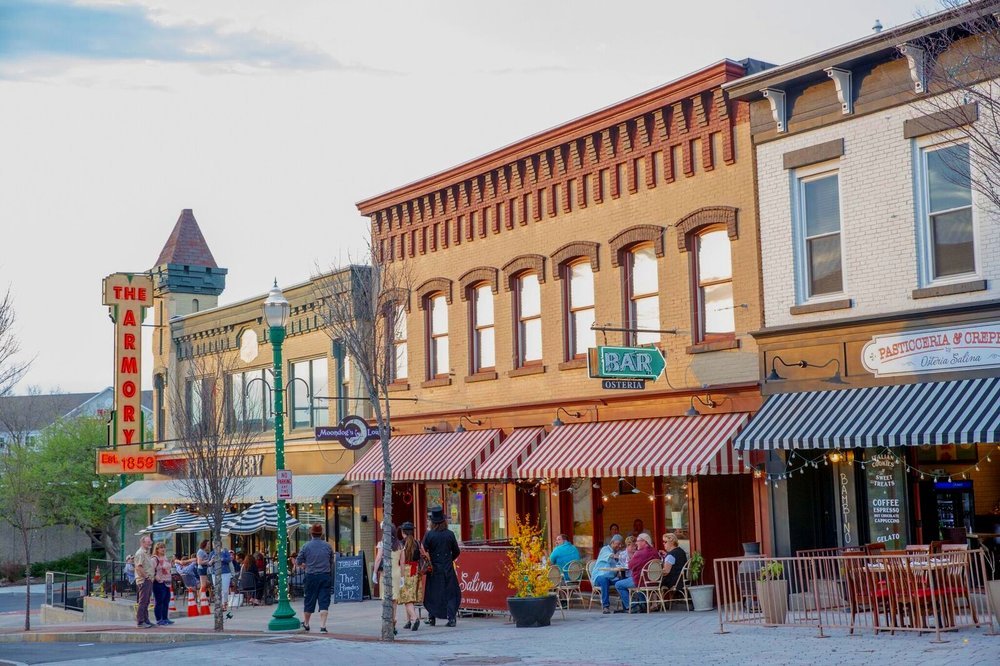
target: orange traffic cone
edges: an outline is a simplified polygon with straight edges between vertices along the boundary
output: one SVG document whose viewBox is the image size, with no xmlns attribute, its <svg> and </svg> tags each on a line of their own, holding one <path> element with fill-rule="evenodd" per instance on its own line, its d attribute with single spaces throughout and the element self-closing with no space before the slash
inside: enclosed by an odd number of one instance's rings
<svg viewBox="0 0 1000 666">
<path fill-rule="evenodd" d="M 171 587 L 170 596 L 170 600 L 169 604 L 168 613 L 176 613 L 177 611 L 174 592 Z"/>
<path fill-rule="evenodd" d="M 209 603 L 207 594 L 202 594 L 200 602 L 200 615 L 211 615 L 211 609 Z"/>
<path fill-rule="evenodd" d="M 189 589 L 188 591 L 187 604 L 187 616 L 190 617 L 199 616 L 199 610 L 195 598 L 193 590 Z"/>
</svg>

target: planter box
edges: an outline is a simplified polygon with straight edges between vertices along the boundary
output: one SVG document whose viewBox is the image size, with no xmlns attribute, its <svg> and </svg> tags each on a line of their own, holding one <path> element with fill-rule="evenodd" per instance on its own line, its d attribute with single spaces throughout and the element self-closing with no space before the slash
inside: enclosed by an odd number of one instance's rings
<svg viewBox="0 0 1000 666">
<path fill-rule="evenodd" d="M 542 597 L 508 597 L 507 602 L 511 615 L 515 622 L 516 627 L 538 627 L 549 626 L 553 615 L 556 609 L 557 597 L 553 594 Z"/>
<path fill-rule="evenodd" d="M 713 609 L 714 585 L 697 585 L 687 587 L 690 595 L 694 611 L 709 611 Z"/>
<path fill-rule="evenodd" d="M 785 623 L 788 609 L 788 584 L 786 580 L 756 581 L 756 589 L 759 603 L 763 613 L 765 624 L 778 625 Z"/>
</svg>

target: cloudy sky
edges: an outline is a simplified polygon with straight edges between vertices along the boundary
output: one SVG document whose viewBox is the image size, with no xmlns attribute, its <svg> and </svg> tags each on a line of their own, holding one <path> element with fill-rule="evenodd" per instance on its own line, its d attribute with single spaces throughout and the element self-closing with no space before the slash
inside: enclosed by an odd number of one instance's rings
<svg viewBox="0 0 1000 666">
<path fill-rule="evenodd" d="M 219 264 L 230 270 L 223 304 L 264 293 L 273 278 L 290 285 L 362 251 L 366 226 L 354 203 L 658 85 L 723 58 L 755 58 L 779 64 L 869 34 L 876 17 L 888 28 L 934 8 L 937 3 L 911 0 L 839 0 L 835 3 L 723 0 L 704 3 L 510 0 L 500 3 L 449 1 L 224 0 L 60 1 L 0 0 L 0 289 L 10 287 L 15 295 L 22 348 L 34 364 L 19 390 L 35 384 L 44 390 L 95 391 L 112 383 L 113 330 L 101 301 L 101 278 L 110 273 L 150 269 L 182 208 L 192 208 Z"/>
</svg>

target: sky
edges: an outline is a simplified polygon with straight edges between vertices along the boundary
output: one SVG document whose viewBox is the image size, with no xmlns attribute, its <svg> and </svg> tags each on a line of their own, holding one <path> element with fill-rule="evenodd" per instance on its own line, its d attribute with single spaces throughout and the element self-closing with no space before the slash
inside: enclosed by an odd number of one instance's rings
<svg viewBox="0 0 1000 666">
<path fill-rule="evenodd" d="M 712 3 L 511 0 L 502 3 L 458 1 L 220 0 L 60 1 L 0 0 L 0 291 L 11 288 L 23 358 L 32 364 L 17 390 L 95 392 L 113 383 L 113 328 L 101 299 L 101 278 L 115 272 L 141 272 L 151 267 L 183 208 L 191 208 L 219 265 L 230 270 L 220 305 L 266 294 L 273 278 L 287 286 L 364 254 L 367 221 L 357 213 L 355 202 L 421 178 L 667 82 L 722 59 L 754 58 L 780 64 L 868 35 L 877 18 L 887 29 L 934 10 L 938 3 L 909 0 L 839 0 L 835 3 L 717 0 Z M 148 389 L 152 364 L 148 336 L 143 371 Z"/>
</svg>

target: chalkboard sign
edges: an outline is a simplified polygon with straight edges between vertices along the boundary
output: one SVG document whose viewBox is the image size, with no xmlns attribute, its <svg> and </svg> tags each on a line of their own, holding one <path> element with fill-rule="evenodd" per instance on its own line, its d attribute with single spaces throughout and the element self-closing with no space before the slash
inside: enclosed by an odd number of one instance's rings
<svg viewBox="0 0 1000 666">
<path fill-rule="evenodd" d="M 371 594 L 366 568 L 364 553 L 354 556 L 337 555 L 335 559 L 333 586 L 333 603 L 356 601 L 361 601 L 366 597 L 370 598 Z"/>
</svg>

